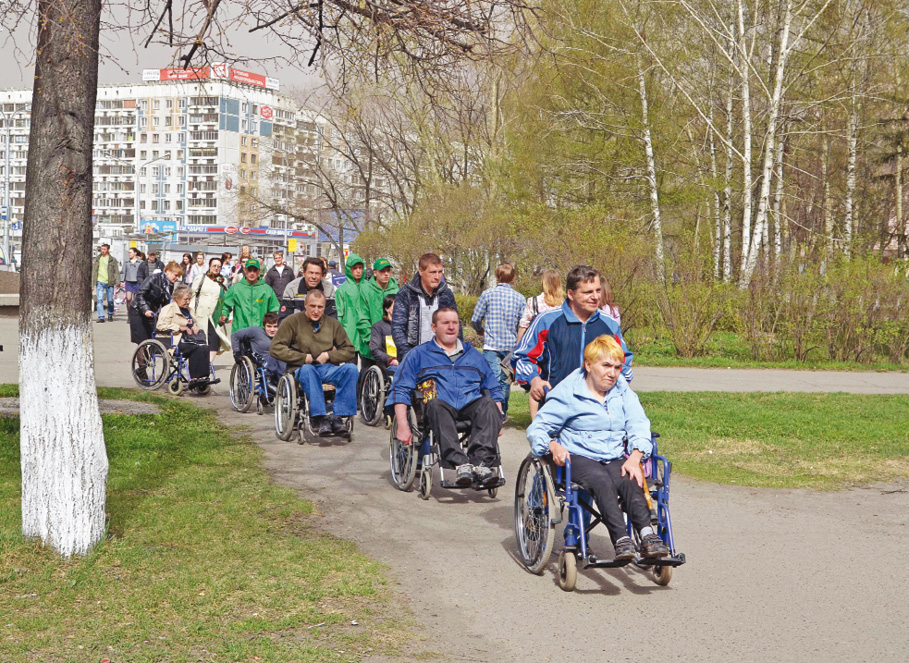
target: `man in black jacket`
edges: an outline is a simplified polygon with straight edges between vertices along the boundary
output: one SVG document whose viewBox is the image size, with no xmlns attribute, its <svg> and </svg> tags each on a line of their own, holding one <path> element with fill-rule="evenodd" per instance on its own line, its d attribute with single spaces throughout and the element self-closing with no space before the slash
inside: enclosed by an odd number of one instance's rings
<svg viewBox="0 0 909 663">
<path fill-rule="evenodd" d="M 326 296 L 326 303 L 324 315 L 337 319 L 337 313 L 335 303 L 335 289 L 330 280 L 323 279 L 325 268 L 321 260 L 314 257 L 307 257 L 301 268 L 302 275 L 289 283 L 279 297 L 280 305 L 280 311 L 279 316 L 281 321 L 296 312 L 301 312 L 305 311 L 304 299 L 310 290 L 319 290 Z"/>
<path fill-rule="evenodd" d="M 277 298 L 281 299 L 286 288 L 289 283 L 294 280 L 293 268 L 284 263 L 284 256 L 283 251 L 279 250 L 273 254 L 275 263 L 268 271 L 265 276 L 265 280 L 266 284 L 273 288 Z"/>
<path fill-rule="evenodd" d="M 454 295 L 443 279 L 443 267 L 440 257 L 433 253 L 427 253 L 420 257 L 418 264 L 418 274 L 397 293 L 392 320 L 392 336 L 398 352 L 398 360 L 401 361 L 406 353 L 411 349 L 435 337 L 431 323 L 433 311 L 442 308 L 451 308 L 457 311 L 457 306 Z M 463 340 L 463 331 L 459 328 L 458 338 Z"/>
<path fill-rule="evenodd" d="M 158 255 L 155 251 L 148 252 L 147 261 L 142 262 L 139 266 L 137 271 L 138 281 L 140 284 L 157 270 L 163 271 L 165 266 L 163 262 L 158 259 Z"/>
</svg>

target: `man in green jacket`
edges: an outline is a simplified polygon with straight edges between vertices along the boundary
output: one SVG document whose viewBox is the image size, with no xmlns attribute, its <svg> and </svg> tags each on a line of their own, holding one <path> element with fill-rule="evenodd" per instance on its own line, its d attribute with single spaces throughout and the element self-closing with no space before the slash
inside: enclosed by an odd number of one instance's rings
<svg viewBox="0 0 909 663">
<path fill-rule="evenodd" d="M 263 317 L 268 312 L 277 312 L 280 306 L 273 289 L 263 281 L 258 280 L 261 268 L 258 259 L 248 259 L 245 266 L 245 279 L 230 288 L 224 296 L 221 310 L 220 323 L 223 325 L 232 311 L 234 316 L 231 332 L 235 332 L 248 327 L 261 326 Z"/>
<path fill-rule="evenodd" d="M 347 278 L 345 282 L 336 289 L 335 296 L 335 301 L 337 312 L 337 318 L 342 325 L 355 349 L 360 349 L 361 341 L 358 331 L 358 321 L 361 304 L 361 291 L 365 266 L 365 262 L 362 257 L 354 253 L 350 253 L 346 261 L 345 270 Z"/>
<path fill-rule="evenodd" d="M 283 321 L 271 343 L 270 353 L 272 357 L 286 363 L 288 369 L 292 369 L 296 379 L 303 389 L 309 402 L 312 428 L 317 430 L 320 437 L 339 436 L 349 438 L 346 418 L 356 415 L 356 388 L 358 373 L 356 366 L 348 362 L 354 359 L 355 351 L 341 324 L 333 318 L 324 315 L 326 299 L 322 290 L 309 290 L 304 300 L 304 312 L 294 313 Z M 332 416 L 328 416 L 322 387 L 325 383 L 334 385 L 336 389 Z"/>
<path fill-rule="evenodd" d="M 359 342 L 358 350 L 364 359 L 374 360 L 368 346 L 373 325 L 383 319 L 383 301 L 386 295 L 395 294 L 399 291 L 399 284 L 391 277 L 392 265 L 386 258 L 379 258 L 373 264 L 373 278 L 365 282 L 361 287 L 361 302 L 357 327 Z"/>
</svg>

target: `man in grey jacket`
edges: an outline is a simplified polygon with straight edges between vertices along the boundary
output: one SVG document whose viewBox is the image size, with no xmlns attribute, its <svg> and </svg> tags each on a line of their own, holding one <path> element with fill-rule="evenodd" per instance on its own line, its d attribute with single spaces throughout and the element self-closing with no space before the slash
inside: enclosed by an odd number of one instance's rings
<svg viewBox="0 0 909 663">
<path fill-rule="evenodd" d="M 110 247 L 107 243 L 100 245 L 100 253 L 92 262 L 92 281 L 95 285 L 95 292 L 97 304 L 98 323 L 105 323 L 104 310 L 104 300 L 107 299 L 107 321 L 112 321 L 114 313 L 114 291 L 120 283 L 120 269 L 119 264 L 115 257 L 110 254 Z"/>
</svg>

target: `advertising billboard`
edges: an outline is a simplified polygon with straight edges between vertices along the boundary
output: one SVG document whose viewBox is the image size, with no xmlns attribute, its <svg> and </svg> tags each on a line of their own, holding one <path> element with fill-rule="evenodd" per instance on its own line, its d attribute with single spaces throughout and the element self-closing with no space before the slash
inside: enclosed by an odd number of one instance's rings
<svg viewBox="0 0 909 663">
<path fill-rule="evenodd" d="M 144 69 L 142 73 L 143 82 L 170 81 L 219 80 L 230 80 L 262 88 L 278 91 L 280 86 L 279 80 L 259 74 L 233 68 L 224 63 L 215 63 L 208 67 L 149 69 Z"/>
</svg>

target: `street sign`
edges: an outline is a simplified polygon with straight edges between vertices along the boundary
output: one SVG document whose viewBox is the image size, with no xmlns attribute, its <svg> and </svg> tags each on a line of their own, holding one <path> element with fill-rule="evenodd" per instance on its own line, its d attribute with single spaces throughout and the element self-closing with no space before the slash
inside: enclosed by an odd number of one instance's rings
<svg viewBox="0 0 909 663">
<path fill-rule="evenodd" d="M 10 229 L 16 231 L 18 231 L 22 229 L 22 223 L 19 221 L 12 221 L 10 225 Z"/>
<path fill-rule="evenodd" d="M 4 220 L 4 221 L 8 219 L 8 207 L 4 205 L 5 206 L 0 206 L 0 220 Z"/>
<path fill-rule="evenodd" d="M 297 240 L 291 237 L 288 241 L 288 253 L 293 254 L 297 253 Z"/>
</svg>

